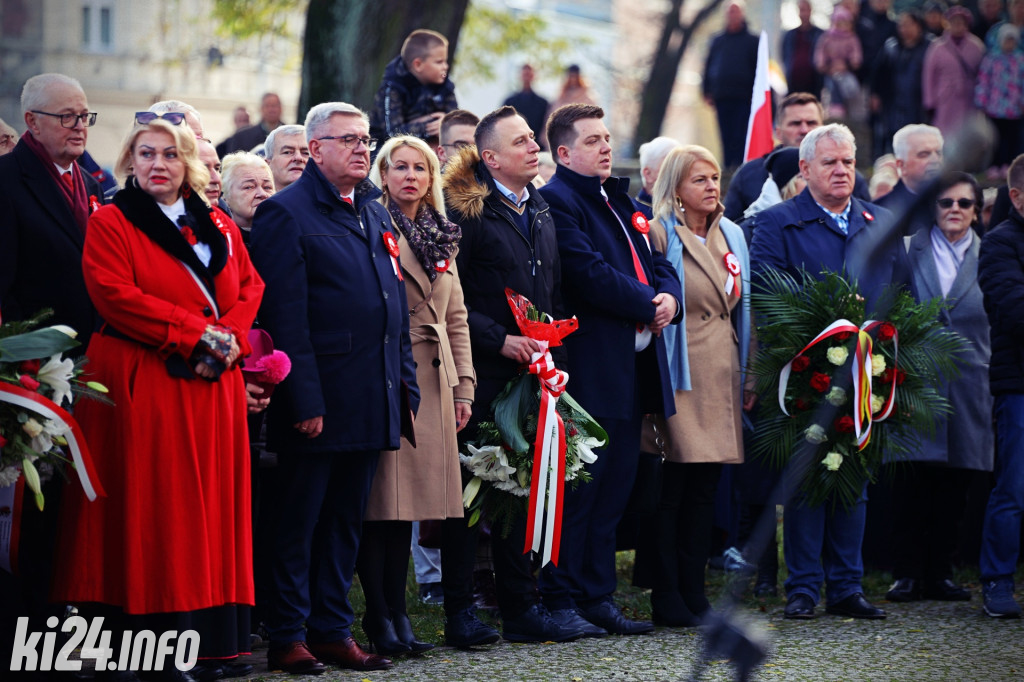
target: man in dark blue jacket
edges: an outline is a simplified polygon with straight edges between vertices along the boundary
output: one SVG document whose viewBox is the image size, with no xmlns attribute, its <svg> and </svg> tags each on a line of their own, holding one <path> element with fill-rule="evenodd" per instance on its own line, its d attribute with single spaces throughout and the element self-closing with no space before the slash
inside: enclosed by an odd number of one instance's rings
<svg viewBox="0 0 1024 682">
<path fill-rule="evenodd" d="M 638 466 L 641 414 L 655 412 L 673 415 L 674 406 L 662 329 L 681 318 L 681 284 L 669 261 L 649 246 L 646 221 L 627 194 L 628 180 L 612 177 L 610 135 L 602 120 L 604 111 L 594 105 L 570 104 L 557 109 L 548 120 L 548 140 L 558 164 L 555 176 L 539 191 L 550 206 L 555 224 L 562 269 L 562 292 L 567 312 L 579 318 L 579 329 L 564 340 L 569 359 L 567 391 L 605 427 L 610 443 L 599 451 L 597 462 L 587 467 L 593 481 L 566 492 L 560 562 L 543 568 L 540 587 L 546 606 L 553 612 L 569 613 L 575 605 L 584 619 L 614 634 L 637 634 L 653 630 L 652 623 L 627 620 L 612 600 L 617 584 L 615 569 L 616 527 L 626 507 Z"/>
<path fill-rule="evenodd" d="M 993 395 L 996 424 L 996 483 L 986 507 L 980 562 L 985 612 L 991 617 L 1019 618 L 1022 610 L 1013 597 L 1015 571 L 1020 552 L 1021 521 L 1024 507 L 1024 365 L 1024 233 L 1024 154 L 1014 160 L 1008 172 L 1009 193 L 1013 208 L 1008 218 L 983 238 L 979 260 L 979 281 L 991 328 L 992 356 L 990 364 L 990 389 Z"/>
<path fill-rule="evenodd" d="M 279 454 L 277 519 L 272 576 L 275 598 L 268 608 L 267 627 L 271 636 L 267 667 L 297 674 L 322 672 L 322 661 L 362 671 L 390 667 L 388 659 L 364 652 L 350 635 L 353 612 L 347 596 L 352 580 L 365 509 L 380 450 L 398 450 L 403 421 L 419 404 L 409 333 L 409 317 L 390 217 L 377 200 L 381 191 L 366 179 L 372 146 L 366 114 L 346 103 L 318 104 L 307 115 L 305 126 L 311 159 L 294 185 L 261 204 L 253 220 L 252 257 L 267 286 L 260 313 L 261 324 L 292 360 L 291 373 L 278 390 L 268 412 L 268 447 Z"/>
<path fill-rule="evenodd" d="M 723 167 L 734 170 L 743 163 L 744 149 L 756 69 L 759 38 L 748 31 L 745 15 L 745 5 L 739 0 L 733 0 L 726 9 L 726 29 L 714 37 L 709 49 L 704 72 L 702 88 L 706 103 L 716 110 L 723 150 Z"/>
<path fill-rule="evenodd" d="M 824 270 L 843 272 L 856 283 L 869 311 L 884 309 L 883 292 L 890 283 L 910 283 L 910 274 L 899 234 L 892 228 L 893 216 L 889 211 L 853 197 L 856 146 L 851 131 L 839 123 L 817 128 L 806 136 L 800 146 L 800 168 L 808 187 L 796 197 L 756 214 L 751 249 L 751 268 L 755 279 L 771 268 L 799 278 L 803 269 L 816 276 Z M 827 612 L 853 618 L 885 619 L 885 612 L 872 606 L 863 596 L 861 547 L 864 535 L 866 506 L 863 496 L 853 509 L 834 508 L 828 503 L 813 508 L 798 497 L 786 505 L 785 558 L 788 569 L 786 618 L 812 619 L 823 581 L 826 585 Z"/>
</svg>

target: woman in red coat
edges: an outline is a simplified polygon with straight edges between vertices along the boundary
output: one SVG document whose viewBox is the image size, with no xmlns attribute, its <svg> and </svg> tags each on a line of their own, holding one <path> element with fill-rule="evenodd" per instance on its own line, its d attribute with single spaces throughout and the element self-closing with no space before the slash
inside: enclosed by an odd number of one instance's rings
<svg viewBox="0 0 1024 682">
<path fill-rule="evenodd" d="M 104 628 L 198 631 L 200 664 L 193 673 L 196 679 L 210 679 L 252 668 L 231 662 L 239 652 L 248 652 L 248 608 L 253 602 L 250 493 L 245 387 L 235 361 L 249 352 L 246 336 L 262 298 L 263 283 L 251 264 L 236 225 L 219 209 L 209 207 L 202 191 L 209 179 L 189 129 L 159 119 L 132 129 L 119 156 L 117 171 L 128 177 L 123 190 L 89 219 L 82 266 L 90 296 L 105 323 L 88 345 L 89 373 L 109 388 L 113 406 L 91 401 L 76 410 L 108 496 L 89 503 L 76 486 L 69 486 L 63 510 L 55 598 L 65 602 L 103 605 L 94 611 L 109 618 Z M 193 676 L 175 669 L 169 657 L 157 679 L 190 680 Z M 114 648 L 121 642 L 115 630 Z"/>
</svg>

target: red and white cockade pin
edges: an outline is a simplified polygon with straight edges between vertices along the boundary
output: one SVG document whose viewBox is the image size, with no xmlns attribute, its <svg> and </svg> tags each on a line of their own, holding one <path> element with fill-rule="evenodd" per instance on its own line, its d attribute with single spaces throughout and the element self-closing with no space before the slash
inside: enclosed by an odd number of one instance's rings
<svg viewBox="0 0 1024 682">
<path fill-rule="evenodd" d="M 450 259 L 443 259 L 435 263 L 435 268 L 437 272 L 442 273 L 446 272 L 450 267 Z"/>
<path fill-rule="evenodd" d="M 740 262 L 737 256 L 731 252 L 727 252 L 724 257 L 724 261 L 726 268 L 729 273 L 725 284 L 725 290 L 727 294 L 731 294 L 737 296 L 741 295 L 740 275 L 741 271 Z"/>
<path fill-rule="evenodd" d="M 631 221 L 632 225 L 636 231 L 643 235 L 643 237 L 648 248 L 650 251 L 650 243 L 648 235 L 650 228 L 649 222 L 645 215 L 641 211 L 636 211 L 632 216 Z"/>
<path fill-rule="evenodd" d="M 101 205 L 96 195 L 90 195 L 89 200 L 90 212 L 94 212 L 98 210 L 101 206 Z"/>
<path fill-rule="evenodd" d="M 867 211 L 863 211 L 862 215 L 867 222 L 871 222 L 875 219 L 873 215 L 869 212 Z"/>
<path fill-rule="evenodd" d="M 389 231 L 385 231 L 382 236 L 386 248 L 391 258 L 394 271 L 399 281 L 404 281 L 398 262 L 398 256 L 400 252 L 398 242 L 393 233 Z"/>
</svg>

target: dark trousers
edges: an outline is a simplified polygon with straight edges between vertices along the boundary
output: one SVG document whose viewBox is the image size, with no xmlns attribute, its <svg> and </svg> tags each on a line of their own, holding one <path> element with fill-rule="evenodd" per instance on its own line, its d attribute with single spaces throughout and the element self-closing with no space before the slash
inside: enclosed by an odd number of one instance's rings
<svg viewBox="0 0 1024 682">
<path fill-rule="evenodd" d="M 910 578 L 937 581 L 953 577 L 952 564 L 958 541 L 958 527 L 966 506 L 968 485 L 971 479 L 967 471 L 924 462 L 900 463 L 894 474 L 892 484 L 893 515 L 892 534 L 893 578 Z"/>
<path fill-rule="evenodd" d="M 503 529 L 498 523 L 491 527 L 490 539 L 498 605 L 503 618 L 513 618 L 521 614 L 537 602 L 536 587 L 531 556 L 523 552 L 525 541 L 525 517 L 519 516 L 512 524 L 507 536 L 503 537 Z M 468 526 L 468 518 L 448 518 L 442 522 L 442 538 L 441 555 L 445 613 L 454 614 L 474 604 L 473 579 L 480 525 Z"/>
<path fill-rule="evenodd" d="M 274 596 L 267 614 L 267 625 L 272 647 L 307 639 L 318 642 L 332 642 L 349 637 L 354 615 L 347 596 L 352 582 L 362 529 L 362 522 L 379 456 L 379 450 L 338 453 L 282 453 L 279 458 L 275 493 L 279 502 L 274 539 L 274 558 L 271 574 Z"/>
<path fill-rule="evenodd" d="M 749 99 L 735 99 L 719 98 L 714 101 L 723 151 L 723 167 L 735 169 L 742 165 L 744 158 L 744 148 L 750 113 L 751 103 Z"/>
<path fill-rule="evenodd" d="M 570 608 L 574 603 L 586 608 L 611 597 L 617 587 L 615 563 L 616 543 L 616 528 L 626 508 L 637 472 L 640 444 L 641 417 L 638 412 L 633 418 L 622 420 L 597 418 L 609 435 L 609 445 L 596 451 L 597 461 L 587 467 L 593 479 L 565 492 L 559 565 L 548 564 L 541 570 L 540 589 L 546 606 L 551 609 Z"/>
<path fill-rule="evenodd" d="M 662 488 L 656 514 L 657 549 L 653 588 L 655 592 L 675 592 L 681 595 L 688 609 L 696 615 L 703 613 L 710 607 L 704 593 L 705 569 L 711 550 L 715 494 L 722 469 L 722 463 L 683 463 L 664 462 Z"/>
</svg>

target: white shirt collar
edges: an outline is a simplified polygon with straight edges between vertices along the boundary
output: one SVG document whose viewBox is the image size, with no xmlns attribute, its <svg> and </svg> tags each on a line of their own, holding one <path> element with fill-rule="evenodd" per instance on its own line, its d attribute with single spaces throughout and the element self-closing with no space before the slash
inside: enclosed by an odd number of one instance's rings
<svg viewBox="0 0 1024 682">
<path fill-rule="evenodd" d="M 528 189 L 524 187 L 520 196 L 518 196 L 511 190 L 499 182 L 495 178 L 494 182 L 496 187 L 503 196 L 513 203 L 518 208 L 520 204 L 528 198 Z"/>
</svg>

